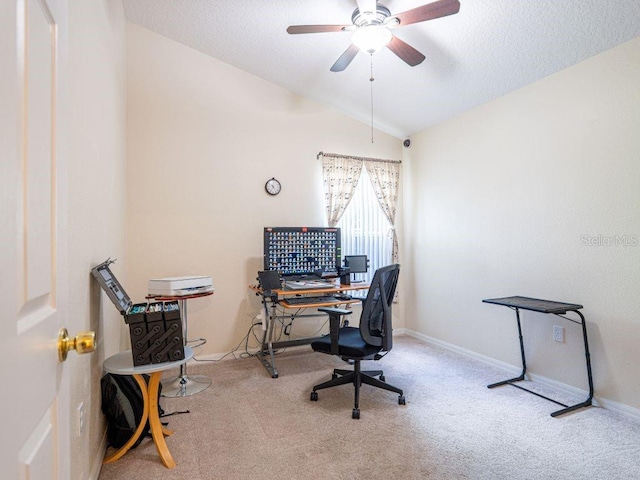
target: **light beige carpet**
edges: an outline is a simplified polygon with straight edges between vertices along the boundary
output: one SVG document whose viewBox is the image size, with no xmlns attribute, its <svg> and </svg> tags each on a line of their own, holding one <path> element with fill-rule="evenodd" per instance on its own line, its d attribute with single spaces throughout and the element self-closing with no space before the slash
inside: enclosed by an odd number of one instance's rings
<svg viewBox="0 0 640 480">
<path fill-rule="evenodd" d="M 347 365 L 335 357 L 312 352 L 310 347 L 294 347 L 276 357 L 280 378 L 272 379 L 256 358 L 197 364 L 188 368 L 189 373 L 211 375 L 214 384 L 205 391 L 189 397 L 160 400 L 165 412 L 189 409 L 190 413 L 165 418 L 175 433 L 166 440 L 178 466 L 168 471 L 160 462 L 150 438 L 115 463 L 103 466 L 99 479 L 203 479 L 322 479 L 340 480 L 413 479 L 567 479 L 620 480 L 640 479 L 640 425 L 602 408 L 590 407 L 555 419 L 548 416 L 558 405 L 509 386 L 488 390 L 485 385 L 505 378 L 504 372 L 406 336 L 400 336 L 388 356 L 378 362 L 365 362 L 368 369 L 383 368 L 388 382 L 405 390 L 406 406 L 399 406 L 396 394 L 363 385 L 361 393 L 361 420 L 351 419 L 353 387 L 348 385 L 320 391 L 318 403 L 308 400 L 312 386 L 330 378 L 331 369 Z M 562 398 L 562 393 L 539 390 L 549 396 L 570 403 L 583 400 Z"/>
</svg>

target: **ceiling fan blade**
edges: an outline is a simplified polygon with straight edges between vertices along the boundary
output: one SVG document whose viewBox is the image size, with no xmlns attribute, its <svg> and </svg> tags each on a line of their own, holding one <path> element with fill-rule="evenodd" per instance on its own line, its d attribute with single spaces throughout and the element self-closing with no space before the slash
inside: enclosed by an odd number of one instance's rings
<svg viewBox="0 0 640 480">
<path fill-rule="evenodd" d="M 346 69 L 346 68 L 356 56 L 359 50 L 359 48 L 353 44 L 351 44 L 332 66 L 330 70 L 333 72 L 340 72 Z"/>
<path fill-rule="evenodd" d="M 390 50 L 406 63 L 412 67 L 417 65 L 421 63 L 425 58 L 425 56 L 414 48 L 405 42 L 394 36 L 390 42 L 387 46 Z"/>
<path fill-rule="evenodd" d="M 344 25 L 292 25 L 287 28 L 287 32 L 290 34 L 302 34 L 313 33 L 336 32 L 340 32 L 352 26 Z"/>
<path fill-rule="evenodd" d="M 407 25 L 434 19 L 458 13 L 460 8 L 460 4 L 458 0 L 438 0 L 438 1 L 428 4 L 400 13 L 393 16 L 400 21 L 399 26 Z"/>
</svg>

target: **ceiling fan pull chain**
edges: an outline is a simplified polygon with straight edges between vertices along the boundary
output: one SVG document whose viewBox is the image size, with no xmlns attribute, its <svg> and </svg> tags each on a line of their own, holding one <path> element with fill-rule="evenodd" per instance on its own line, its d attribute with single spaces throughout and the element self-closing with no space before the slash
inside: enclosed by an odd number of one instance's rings
<svg viewBox="0 0 640 480">
<path fill-rule="evenodd" d="M 374 100 L 373 95 L 373 83 L 374 79 L 373 74 L 373 54 L 370 54 L 370 85 L 371 107 L 371 142 L 373 145 L 374 141 L 374 137 L 373 116 L 373 104 Z"/>
</svg>

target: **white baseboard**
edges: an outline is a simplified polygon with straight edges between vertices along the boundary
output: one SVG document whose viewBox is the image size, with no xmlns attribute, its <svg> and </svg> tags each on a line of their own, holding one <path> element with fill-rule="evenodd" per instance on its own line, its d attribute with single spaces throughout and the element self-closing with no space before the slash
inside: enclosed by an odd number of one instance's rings
<svg viewBox="0 0 640 480">
<path fill-rule="evenodd" d="M 521 368 L 458 346 L 420 333 L 409 329 L 394 330 L 394 334 L 404 334 L 442 348 L 476 360 L 487 365 L 503 370 L 508 375 L 519 375 L 521 372 Z M 626 417 L 633 421 L 640 422 L 640 410 L 622 403 L 600 397 L 594 396 L 593 401 L 594 406 L 601 407 Z M 566 394 L 580 398 L 585 398 L 589 395 L 586 391 L 540 375 L 527 373 L 527 377 L 531 380 Z"/>
</svg>

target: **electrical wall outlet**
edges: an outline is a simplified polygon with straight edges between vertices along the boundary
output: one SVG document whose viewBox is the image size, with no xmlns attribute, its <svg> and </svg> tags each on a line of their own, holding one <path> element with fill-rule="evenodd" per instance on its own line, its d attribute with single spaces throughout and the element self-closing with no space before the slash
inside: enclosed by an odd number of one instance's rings
<svg viewBox="0 0 640 480">
<path fill-rule="evenodd" d="M 564 327 L 554 325 L 553 328 L 553 340 L 560 343 L 564 343 Z"/>
<path fill-rule="evenodd" d="M 80 403 L 77 409 L 78 427 L 78 436 L 81 436 L 83 434 L 85 426 L 85 413 L 84 402 Z"/>
</svg>

